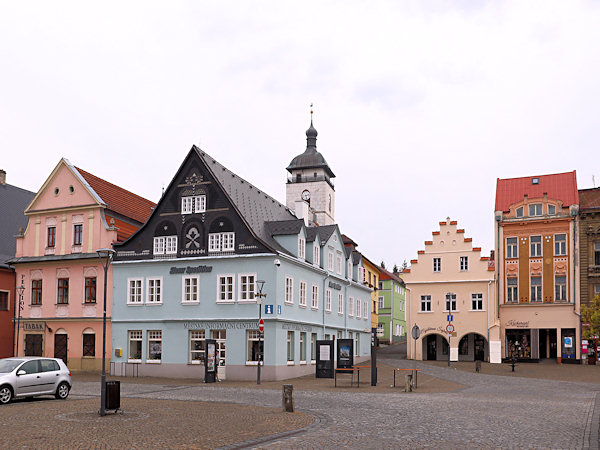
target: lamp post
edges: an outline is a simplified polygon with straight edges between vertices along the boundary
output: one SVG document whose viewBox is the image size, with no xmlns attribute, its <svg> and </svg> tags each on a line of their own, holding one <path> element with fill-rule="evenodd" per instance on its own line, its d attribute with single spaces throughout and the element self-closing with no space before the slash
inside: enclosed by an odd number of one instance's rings
<svg viewBox="0 0 600 450">
<path fill-rule="evenodd" d="M 24 283 L 24 276 L 22 273 L 21 278 L 21 285 L 16 288 L 19 297 L 18 304 L 18 311 L 17 326 L 16 349 L 15 356 L 18 356 L 19 340 L 20 325 L 21 311 L 23 310 L 24 306 L 23 296 L 25 288 Z"/>
<path fill-rule="evenodd" d="M 452 324 L 451 323 L 452 313 L 452 297 L 454 294 L 450 292 L 449 291 L 446 295 L 447 306 L 448 314 L 447 318 L 448 320 L 448 325 Z M 447 331 L 448 341 L 448 365 L 450 368 L 451 362 L 451 349 L 450 345 L 451 333 Z"/>
<path fill-rule="evenodd" d="M 262 357 L 264 352 L 263 337 L 263 331 L 259 330 L 258 362 L 257 367 L 257 385 L 261 384 L 261 365 Z M 262 298 L 266 298 L 267 294 L 263 294 L 262 292 L 265 282 L 264 280 L 258 280 L 257 283 L 258 289 L 258 293 L 254 294 L 257 298 L 257 302 L 259 311 L 259 325 L 261 320 L 262 306 Z"/>
<path fill-rule="evenodd" d="M 106 336 L 106 320 L 107 298 L 107 272 L 110 264 L 115 253 L 114 249 L 106 248 L 97 249 L 98 258 L 99 257 L 104 270 L 104 282 L 103 305 L 103 333 L 102 356 L 101 381 L 101 406 L 99 412 L 100 416 L 105 416 L 106 412 L 105 408 L 106 402 L 106 385 L 105 362 Z"/>
</svg>

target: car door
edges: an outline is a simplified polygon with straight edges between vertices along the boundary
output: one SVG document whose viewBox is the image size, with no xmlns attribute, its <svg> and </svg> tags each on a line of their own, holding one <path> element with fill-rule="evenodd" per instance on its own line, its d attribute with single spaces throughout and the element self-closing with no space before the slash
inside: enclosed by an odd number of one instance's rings
<svg viewBox="0 0 600 450">
<path fill-rule="evenodd" d="M 39 390 L 36 392 L 42 393 L 51 394 L 56 391 L 60 373 L 60 368 L 59 364 L 55 361 L 51 359 L 41 359 L 40 362 L 40 367 Z"/>
<path fill-rule="evenodd" d="M 15 397 L 31 395 L 35 393 L 39 388 L 40 381 L 39 360 L 32 360 L 24 363 L 17 370 L 17 374 L 22 373 L 21 375 L 17 375 L 15 390 Z"/>
</svg>

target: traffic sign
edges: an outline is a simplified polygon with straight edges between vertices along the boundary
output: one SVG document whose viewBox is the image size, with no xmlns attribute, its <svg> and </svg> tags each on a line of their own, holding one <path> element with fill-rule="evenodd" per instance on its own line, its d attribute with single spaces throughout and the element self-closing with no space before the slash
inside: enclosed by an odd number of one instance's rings
<svg viewBox="0 0 600 450">
<path fill-rule="evenodd" d="M 264 331 L 264 320 L 261 318 L 259 321 L 259 330 L 262 334 Z"/>
<path fill-rule="evenodd" d="M 413 338 L 414 339 L 418 339 L 420 335 L 420 328 L 415 324 L 412 329 L 411 334 Z"/>
<path fill-rule="evenodd" d="M 455 329 L 453 324 L 449 323 L 446 327 L 447 334 L 448 333 L 450 334 L 453 333 Z"/>
<path fill-rule="evenodd" d="M 268 315 L 274 314 L 273 313 L 273 309 L 274 309 L 272 304 L 266 304 L 264 305 L 265 309 L 264 313 Z"/>
<path fill-rule="evenodd" d="M 452 314 L 448 314 L 447 316 L 447 320 L 448 322 L 452 322 L 453 320 L 453 316 Z"/>
</svg>

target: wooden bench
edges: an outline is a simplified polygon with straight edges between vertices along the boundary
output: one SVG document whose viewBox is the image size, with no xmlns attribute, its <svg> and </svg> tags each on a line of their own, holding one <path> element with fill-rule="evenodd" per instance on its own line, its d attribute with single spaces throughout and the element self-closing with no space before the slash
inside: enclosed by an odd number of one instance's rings
<svg viewBox="0 0 600 450">
<path fill-rule="evenodd" d="M 396 372 L 399 371 L 407 371 L 414 372 L 414 387 L 416 390 L 417 384 L 417 372 L 421 369 L 410 369 L 398 368 L 394 368 L 393 371 L 393 387 L 396 387 Z"/>
<path fill-rule="evenodd" d="M 357 388 L 359 387 L 360 383 L 360 368 L 356 367 L 353 367 L 349 368 L 337 368 L 335 369 L 334 378 L 334 387 L 337 387 L 337 374 L 340 373 L 345 374 L 349 374 L 352 376 L 351 381 L 351 385 L 350 385 L 352 388 L 355 372 L 357 375 Z"/>
</svg>

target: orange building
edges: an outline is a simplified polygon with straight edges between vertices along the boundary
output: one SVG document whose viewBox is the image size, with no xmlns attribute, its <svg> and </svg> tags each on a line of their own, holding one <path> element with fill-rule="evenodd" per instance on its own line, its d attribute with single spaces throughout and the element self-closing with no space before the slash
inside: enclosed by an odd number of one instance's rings
<svg viewBox="0 0 600 450">
<path fill-rule="evenodd" d="M 579 271 L 578 261 L 575 257 L 578 248 L 576 222 L 579 204 L 575 171 L 566 173 L 497 180 L 495 215 L 496 222 L 495 233 L 498 279 L 499 316 L 502 336 L 502 354 L 504 358 L 514 357 L 527 360 L 555 359 L 559 362 L 575 361 L 580 358 L 580 335 L 579 298 L 576 288 Z"/>
</svg>

